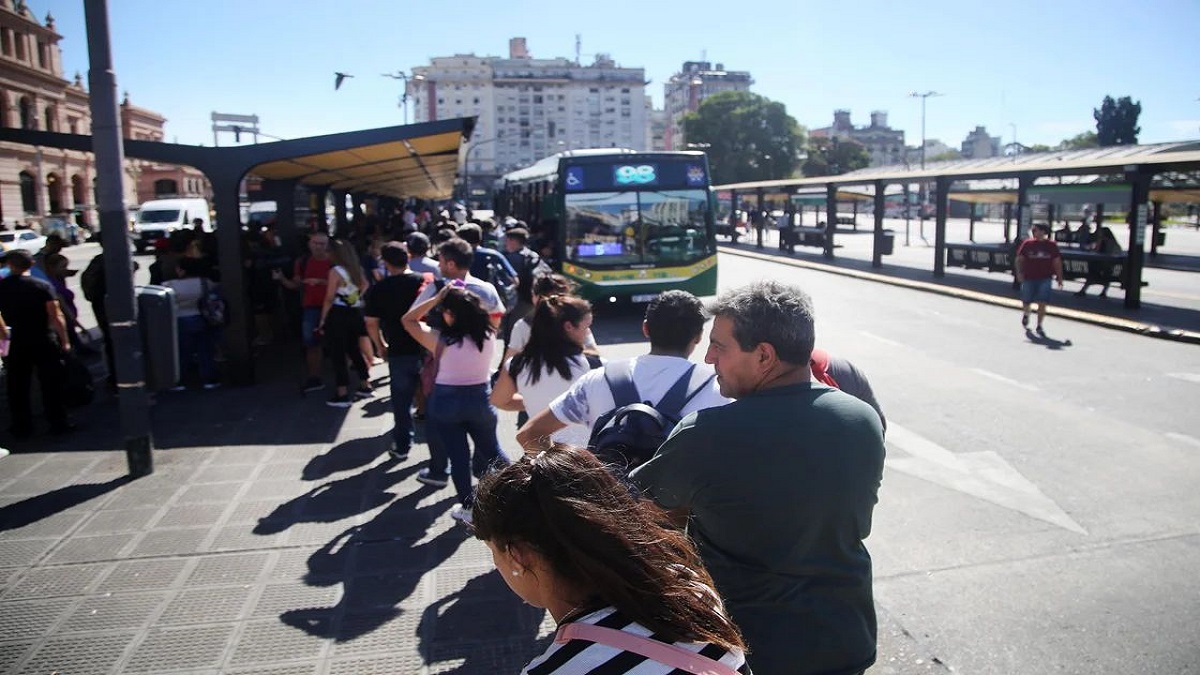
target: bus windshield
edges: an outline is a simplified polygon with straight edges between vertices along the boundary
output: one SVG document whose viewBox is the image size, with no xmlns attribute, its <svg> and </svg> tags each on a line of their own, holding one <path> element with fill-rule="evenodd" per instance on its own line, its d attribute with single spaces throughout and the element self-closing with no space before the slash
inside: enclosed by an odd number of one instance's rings
<svg viewBox="0 0 1200 675">
<path fill-rule="evenodd" d="M 565 233 L 567 259 L 589 267 L 615 267 L 633 265 L 685 264 L 711 255 L 715 252 L 708 234 L 710 216 L 707 190 L 698 189 L 677 190 L 604 192 L 565 195 L 566 215 Z"/>
</svg>

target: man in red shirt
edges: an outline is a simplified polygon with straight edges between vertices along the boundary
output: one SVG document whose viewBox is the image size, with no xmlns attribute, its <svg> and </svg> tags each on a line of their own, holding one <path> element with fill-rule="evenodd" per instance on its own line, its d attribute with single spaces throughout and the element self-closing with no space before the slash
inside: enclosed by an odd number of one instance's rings
<svg viewBox="0 0 1200 675">
<path fill-rule="evenodd" d="M 287 277 L 277 270 L 272 273 L 273 277 L 289 290 L 303 289 L 302 310 L 302 341 L 305 347 L 305 356 L 308 376 L 303 385 L 303 392 L 317 391 L 323 388 L 321 376 L 322 355 L 321 340 L 317 333 L 322 306 L 325 298 L 328 277 L 332 264 L 329 255 L 329 236 L 322 232 L 309 234 L 308 243 L 309 254 L 302 257 L 296 262 L 292 277 Z"/>
<path fill-rule="evenodd" d="M 1017 250 L 1015 265 L 1016 277 L 1020 287 L 1020 297 L 1023 304 L 1022 325 L 1028 332 L 1029 313 L 1033 303 L 1038 303 L 1036 333 L 1044 338 L 1043 322 L 1051 295 L 1051 278 L 1055 280 L 1059 289 L 1063 288 L 1063 271 L 1062 256 L 1056 243 L 1048 238 L 1048 227 L 1043 224 L 1033 224 L 1031 230 L 1031 236 L 1020 244 Z"/>
</svg>

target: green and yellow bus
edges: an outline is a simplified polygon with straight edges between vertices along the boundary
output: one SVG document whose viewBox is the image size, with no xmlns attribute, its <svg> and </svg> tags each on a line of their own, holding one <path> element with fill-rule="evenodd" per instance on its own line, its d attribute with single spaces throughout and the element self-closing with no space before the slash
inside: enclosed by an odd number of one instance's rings
<svg viewBox="0 0 1200 675">
<path fill-rule="evenodd" d="M 701 152 L 640 152 L 623 149 L 570 150 L 546 158 L 529 167 L 509 173 L 498 180 L 494 203 L 500 217 L 510 216 L 528 223 L 532 231 L 551 241 L 556 270 L 578 282 L 582 296 L 594 302 L 647 302 L 664 289 L 684 289 L 698 296 L 714 295 L 718 281 L 713 200 L 706 155 Z"/>
</svg>

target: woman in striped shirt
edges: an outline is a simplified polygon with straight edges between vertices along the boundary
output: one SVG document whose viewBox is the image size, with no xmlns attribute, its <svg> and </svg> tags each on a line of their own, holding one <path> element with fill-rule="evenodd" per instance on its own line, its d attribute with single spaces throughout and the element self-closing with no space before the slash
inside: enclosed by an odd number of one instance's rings
<svg viewBox="0 0 1200 675">
<path fill-rule="evenodd" d="M 725 614 L 710 578 L 688 538 L 670 525 L 665 512 L 646 501 L 637 501 L 589 450 L 557 444 L 549 450 L 527 457 L 484 478 L 478 486 L 473 514 L 475 534 L 489 546 L 498 570 L 513 591 L 529 604 L 547 609 L 560 626 L 554 643 L 522 671 L 531 675 L 616 675 L 635 671 L 642 675 L 686 673 L 748 673 L 741 635 Z"/>
</svg>

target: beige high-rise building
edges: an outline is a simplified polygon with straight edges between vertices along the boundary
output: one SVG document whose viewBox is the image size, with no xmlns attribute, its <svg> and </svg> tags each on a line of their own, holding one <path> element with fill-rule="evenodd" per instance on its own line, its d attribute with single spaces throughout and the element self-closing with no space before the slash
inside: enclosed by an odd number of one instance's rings
<svg viewBox="0 0 1200 675">
<path fill-rule="evenodd" d="M 60 41 L 52 15 L 39 22 L 22 0 L 0 0 L 0 126 L 66 133 L 91 134 L 91 123 L 88 93 L 78 72 L 70 81 L 63 77 Z M 92 153 L 0 142 L 0 220 L 7 224 L 37 222 L 43 216 L 58 215 L 74 216 L 80 224 L 96 225 L 94 189 L 95 165 Z M 125 202 L 129 207 L 156 196 L 211 196 L 211 189 L 199 170 L 136 160 L 126 160 Z M 120 107 L 122 131 L 126 138 L 161 142 L 165 120 L 160 114 L 132 105 L 127 93 Z"/>
<path fill-rule="evenodd" d="M 644 150 L 647 142 L 644 68 L 622 68 L 608 55 L 598 54 L 588 66 L 566 58 L 534 59 L 523 37 L 510 39 L 508 57 L 461 55 L 432 58 L 428 65 L 414 67 L 407 83 L 407 93 L 414 106 L 414 122 L 474 116 L 479 118 L 470 143 L 461 152 L 473 199 L 490 191 L 494 180 L 508 171 L 522 168 L 549 155 L 566 150 L 601 147 L 619 147 Z"/>
<path fill-rule="evenodd" d="M 664 106 L 667 119 L 663 135 L 663 144 L 665 150 L 685 150 L 686 146 L 682 125 L 683 115 L 696 111 L 704 100 L 717 93 L 728 91 L 749 91 L 753 81 L 748 71 L 725 71 L 723 63 L 712 64 L 706 61 L 683 62 L 680 72 L 673 75 L 664 86 Z"/>
</svg>

